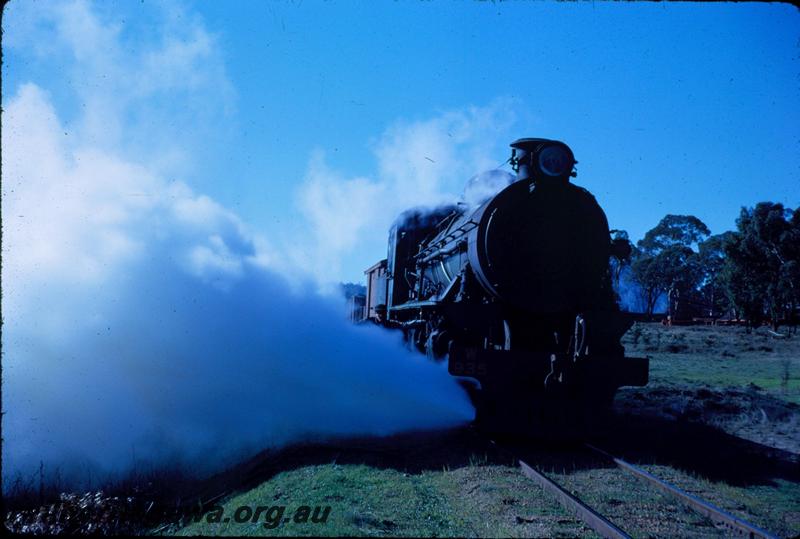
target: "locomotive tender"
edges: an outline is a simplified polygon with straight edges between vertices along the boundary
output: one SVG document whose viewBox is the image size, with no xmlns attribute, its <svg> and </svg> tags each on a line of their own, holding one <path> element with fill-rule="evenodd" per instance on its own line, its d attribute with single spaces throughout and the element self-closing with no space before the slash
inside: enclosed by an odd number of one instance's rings
<svg viewBox="0 0 800 539">
<path fill-rule="evenodd" d="M 626 358 L 620 339 L 633 323 L 618 307 L 611 280 L 610 257 L 624 258 L 631 253 L 627 241 L 611 241 L 606 215 L 588 191 L 571 183 L 576 162 L 570 147 L 559 141 L 526 137 L 513 142 L 510 162 L 517 175 L 513 182 L 477 207 L 458 205 L 429 210 L 408 210 L 395 222 L 389 234 L 388 257 L 368 270 L 367 316 L 386 326 L 402 328 L 409 343 L 436 360 L 448 358 L 448 371 L 464 383 L 476 404 L 478 421 L 492 424 L 573 419 L 588 410 L 609 406 L 618 387 L 646 385 L 648 376 L 647 358 Z"/>
</svg>

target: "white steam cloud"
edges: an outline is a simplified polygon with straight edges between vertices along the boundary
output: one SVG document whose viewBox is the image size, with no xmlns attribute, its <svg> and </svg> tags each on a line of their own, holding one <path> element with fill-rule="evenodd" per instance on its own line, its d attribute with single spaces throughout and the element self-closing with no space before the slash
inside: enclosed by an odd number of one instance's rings
<svg viewBox="0 0 800 539">
<path fill-rule="evenodd" d="M 472 177 L 467 183 L 461 198 L 464 203 L 472 207 L 476 207 L 484 203 L 500 191 L 515 181 L 516 177 L 509 172 L 504 170 L 496 169 L 483 172 Z"/>
<path fill-rule="evenodd" d="M 172 74 L 155 83 L 120 70 L 117 55 L 122 50 L 119 33 L 79 1 L 47 10 L 45 19 L 77 60 L 75 74 L 91 78 L 108 69 L 111 77 L 133 76 L 129 87 L 77 85 L 78 98 L 89 102 L 86 113 L 65 124 L 45 89 L 28 82 L 8 92 L 2 119 L 3 311 L 3 480 L 36 469 L 40 460 L 49 468 L 83 466 L 100 473 L 125 471 L 133 455 L 154 461 L 178 456 L 206 469 L 217 468 L 224 459 L 303 437 L 359 433 L 385 434 L 405 429 L 447 426 L 470 420 L 473 412 L 465 394 L 441 367 L 403 349 L 398 335 L 373 328 L 348 325 L 338 301 L 317 295 L 300 277 L 291 286 L 276 270 L 274 249 L 231 211 L 179 181 L 167 181 L 164 173 L 187 154 L 171 145 L 162 152 L 147 152 L 147 160 L 129 157 L 149 142 L 140 125 L 159 125 L 158 95 L 166 91 L 187 95 L 188 102 L 229 86 L 214 55 L 210 37 L 196 20 L 183 40 L 167 38 L 139 57 L 124 61 L 131 71 Z M 358 193 L 391 189 L 393 183 L 333 179 L 312 166 L 308 182 L 321 182 L 316 194 L 310 187 L 302 195 L 317 225 L 342 226 L 345 234 L 336 252 L 355 246 L 364 224 L 345 222 L 328 203 Z M 435 198 L 438 188 L 423 192 Z M 12 43 L 22 38 L 10 31 Z M 107 125 L 109 137 L 99 135 Z"/>
<path fill-rule="evenodd" d="M 509 155 L 510 129 L 515 121 L 514 100 L 499 99 L 485 107 L 472 107 L 459 111 L 445 111 L 433 119 L 411 122 L 399 122 L 389 128 L 373 145 L 372 150 L 379 168 L 373 177 L 347 177 L 326 165 L 324 153 L 318 150 L 313 157 L 298 195 L 298 206 L 308 224 L 307 229 L 311 241 L 290 248 L 289 253 L 299 266 L 311 268 L 318 278 L 334 275 L 341 279 L 347 278 L 342 272 L 342 260 L 356 258 L 364 269 L 385 255 L 387 233 L 393 221 L 404 211 L 414 207 L 433 208 L 462 200 L 473 203 L 488 191 L 497 192 L 507 180 L 507 172 L 493 170 L 503 163 L 497 157 Z M 483 169 L 491 172 L 473 178 L 465 190 L 465 180 Z M 373 258 L 363 258 L 365 252 L 370 253 Z"/>
</svg>

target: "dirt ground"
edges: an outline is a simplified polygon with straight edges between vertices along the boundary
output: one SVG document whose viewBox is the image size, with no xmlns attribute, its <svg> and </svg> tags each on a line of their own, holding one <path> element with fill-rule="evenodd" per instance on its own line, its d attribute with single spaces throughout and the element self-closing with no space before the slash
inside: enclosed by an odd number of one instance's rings
<svg viewBox="0 0 800 539">
<path fill-rule="evenodd" d="M 800 406 L 777 399 L 755 386 L 743 389 L 729 388 L 656 386 L 644 390 L 630 389 L 621 391 L 615 402 L 615 408 L 622 413 L 651 416 L 680 421 L 696 422 L 715 427 L 741 438 L 800 455 Z"/>
</svg>

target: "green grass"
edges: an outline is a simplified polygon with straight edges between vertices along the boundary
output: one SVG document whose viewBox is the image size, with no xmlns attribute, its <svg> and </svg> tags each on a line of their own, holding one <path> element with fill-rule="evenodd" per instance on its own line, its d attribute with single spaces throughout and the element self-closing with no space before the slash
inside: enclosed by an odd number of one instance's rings
<svg viewBox="0 0 800 539">
<path fill-rule="evenodd" d="M 380 470 L 361 465 L 331 465 L 311 466 L 281 473 L 254 489 L 229 499 L 224 505 L 226 515 L 233 515 L 235 508 L 241 506 L 253 507 L 279 505 L 287 507 L 285 515 L 290 516 L 300 505 L 332 507 L 326 523 L 296 523 L 292 520 L 272 529 L 265 528 L 263 518 L 260 522 L 243 524 L 233 522 L 214 524 L 205 522 L 193 523 L 180 531 L 179 535 L 330 535 L 338 536 L 355 535 L 387 535 L 402 530 L 404 535 L 453 536 L 466 534 L 468 530 L 456 519 L 447 499 L 439 493 L 433 483 L 431 474 L 408 475 L 394 470 Z"/>
<path fill-rule="evenodd" d="M 425 471 L 414 475 L 390 469 L 377 469 L 363 465 L 344 465 L 331 464 L 304 467 L 280 473 L 256 488 L 230 498 L 223 503 L 224 516 L 232 517 L 237 507 L 246 506 L 251 507 L 281 505 L 286 507 L 285 517 L 290 517 L 299 506 L 331 506 L 327 522 L 298 524 L 291 520 L 273 529 L 264 526 L 264 517 L 259 522 L 237 523 L 232 520 L 226 523 L 193 522 L 177 531 L 177 535 L 305 536 L 310 535 L 341 536 L 419 536 L 423 537 L 498 536 L 573 536 L 589 532 L 583 525 L 564 513 L 560 506 L 523 478 L 514 467 L 471 465 L 452 471 Z"/>
</svg>

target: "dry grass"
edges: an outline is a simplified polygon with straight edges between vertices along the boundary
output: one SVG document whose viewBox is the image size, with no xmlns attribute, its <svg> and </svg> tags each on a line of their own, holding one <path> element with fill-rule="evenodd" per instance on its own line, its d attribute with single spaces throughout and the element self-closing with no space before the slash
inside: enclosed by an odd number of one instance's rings
<svg viewBox="0 0 800 539">
<path fill-rule="evenodd" d="M 703 384 L 716 388 L 742 388 L 755 386 L 778 399 L 800 404 L 800 334 L 786 333 L 784 338 L 775 338 L 764 328 L 748 332 L 742 327 L 693 326 L 683 327 L 667 327 L 654 323 L 636 323 L 622 340 L 629 355 L 648 355 L 651 359 L 651 380 L 654 385 L 677 384 L 685 383 L 691 385 Z"/>
</svg>

